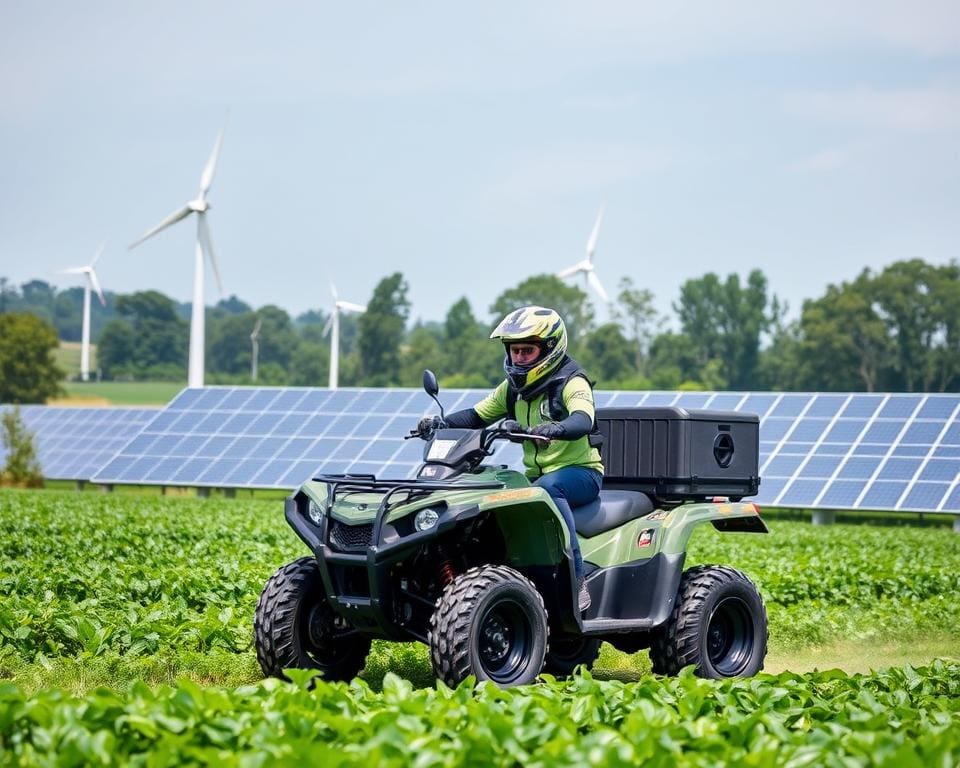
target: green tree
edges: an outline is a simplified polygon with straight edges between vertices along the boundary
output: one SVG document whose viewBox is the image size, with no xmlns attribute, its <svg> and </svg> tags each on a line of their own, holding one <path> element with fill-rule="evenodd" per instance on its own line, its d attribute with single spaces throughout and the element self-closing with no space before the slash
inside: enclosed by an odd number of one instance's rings
<svg viewBox="0 0 960 768">
<path fill-rule="evenodd" d="M 625 326 L 633 347 L 634 367 L 641 376 L 646 373 L 646 361 L 652 339 L 655 331 L 664 324 L 653 304 L 654 296 L 650 290 L 635 288 L 631 277 L 623 277 L 619 285 L 620 289 L 614 311 L 615 318 Z"/>
<path fill-rule="evenodd" d="M 54 323 L 56 291 L 55 287 L 45 281 L 39 280 L 31 280 L 21 285 L 21 298 L 18 309 L 29 312 L 38 316 L 50 323 Z"/>
<path fill-rule="evenodd" d="M 325 340 L 328 336 L 325 330 L 329 315 L 319 310 L 309 310 L 297 316 L 294 321 L 294 327 L 301 339 L 316 343 L 328 345 Z M 341 314 L 340 320 L 341 332 L 341 349 L 343 349 L 343 328 L 345 321 L 349 315 Z"/>
<path fill-rule="evenodd" d="M 24 313 L 5 313 L 0 316 L 0 402 L 11 403 L 43 403 L 49 398 L 61 393 L 60 383 L 65 374 L 56 364 L 53 354 L 59 343 L 56 333 L 51 325 L 35 315 Z"/>
<path fill-rule="evenodd" d="M 213 311 L 221 311 L 226 314 L 241 315 L 250 313 L 253 309 L 250 305 L 238 298 L 234 293 L 228 297 L 220 300 L 215 307 Z"/>
<path fill-rule="evenodd" d="M 442 337 L 444 356 L 442 370 L 436 369 L 445 387 L 483 387 L 495 385 L 503 376 L 503 346 L 489 339 L 490 328 L 477 320 L 467 299 L 463 296 L 448 311 L 443 326 Z"/>
<path fill-rule="evenodd" d="M 328 385 L 329 371 L 329 347 L 307 340 L 300 339 L 292 358 L 289 374 L 289 383 L 294 386 L 305 386 L 324 387 Z"/>
<path fill-rule="evenodd" d="M 259 356 L 259 361 L 263 364 L 275 363 L 283 369 L 289 369 L 292 358 L 296 351 L 299 341 L 291 319 L 286 311 L 274 305 L 265 305 L 257 310 L 255 314 L 261 321 Z M 247 359 L 250 359 L 251 342 L 249 337 L 254 325 L 251 321 L 245 335 L 248 352 Z"/>
<path fill-rule="evenodd" d="M 957 356 L 957 284 L 960 279 L 960 270 L 955 263 L 945 267 L 934 266 L 917 259 L 893 263 L 870 281 L 872 306 L 886 327 L 895 349 L 894 369 L 896 373 L 898 388 L 909 392 L 934 390 L 943 391 L 956 385 L 959 362 Z"/>
<path fill-rule="evenodd" d="M 28 430 L 23 422 L 19 406 L 15 406 L 6 410 L 0 418 L 0 428 L 2 428 L 2 440 L 6 453 L 6 463 L 0 475 L 1 483 L 29 487 L 41 487 L 43 483 L 42 471 L 37 457 L 33 433 Z"/>
<path fill-rule="evenodd" d="M 256 315 L 250 311 L 240 314 L 227 314 L 208 318 L 206 360 L 207 366 L 212 373 L 222 373 L 242 379 L 249 379 L 252 361 L 252 343 L 250 337 L 256 322 Z M 261 353 L 258 359 L 258 363 L 263 360 L 263 349 L 270 344 L 266 343 L 261 345 Z M 262 376 L 258 371 L 258 376 L 262 383 Z M 261 328 L 261 339 L 265 335 Z"/>
<path fill-rule="evenodd" d="M 721 390 L 728 387 L 719 359 L 709 358 L 704 363 L 701 345 L 686 333 L 665 332 L 656 336 L 651 342 L 649 358 L 650 383 L 654 388 L 666 390 L 691 389 Z"/>
<path fill-rule="evenodd" d="M 799 327 L 799 337 L 795 349 L 794 379 L 790 388 L 837 391 L 876 391 L 893 364 L 893 349 L 884 323 L 875 310 L 869 273 L 865 271 L 853 282 L 829 287 L 821 299 L 804 301 Z"/>
<path fill-rule="evenodd" d="M 490 311 L 494 317 L 494 322 L 498 322 L 511 311 L 523 306 L 536 305 L 552 308 L 559 313 L 564 320 L 571 339 L 576 339 L 580 334 L 589 331 L 593 321 L 593 315 L 587 294 L 579 288 L 565 283 L 554 275 L 548 274 L 539 274 L 526 279 L 516 286 L 501 293 L 490 307 Z"/>
<path fill-rule="evenodd" d="M 379 281 L 375 289 L 366 311 L 359 316 L 359 337 L 358 342 L 359 362 L 363 383 L 367 386 L 395 386 L 400 380 L 400 346 L 403 341 L 405 325 L 409 312 L 408 287 L 401 273 L 397 272 Z"/>
<path fill-rule="evenodd" d="M 623 336 L 620 326 L 615 323 L 607 323 L 588 333 L 584 338 L 576 357 L 592 379 L 597 381 L 600 387 L 610 387 L 635 375 L 634 357 L 631 343 Z"/>
<path fill-rule="evenodd" d="M 141 378 L 156 378 L 177 379 L 184 376 L 188 342 L 188 323 L 179 315 L 176 303 L 158 291 L 146 291 L 120 296 L 117 300 L 117 312 L 121 317 L 104 327 L 98 351 L 98 359 L 106 376 L 113 376 L 125 374 Z"/>
<path fill-rule="evenodd" d="M 403 349 L 401 357 L 401 371 L 400 382 L 401 386 L 417 387 L 421 386 L 423 370 L 428 368 L 437 372 L 438 364 L 442 362 L 443 355 L 441 350 L 442 330 L 438 328 L 418 323 L 412 330 L 409 336 L 408 342 Z"/>
<path fill-rule="evenodd" d="M 729 387 L 735 389 L 749 389 L 753 387 L 757 376 L 762 336 L 778 323 L 784 311 L 776 296 L 767 296 L 767 279 L 760 270 L 752 270 L 748 276 L 746 285 L 742 285 L 738 275 L 731 273 L 723 283 L 715 273 L 709 273 L 700 278 L 686 281 L 681 287 L 680 300 L 673 306 L 679 317 L 683 333 L 695 342 L 698 348 L 698 365 L 705 366 L 712 360 L 717 361 L 723 378 Z"/>
</svg>

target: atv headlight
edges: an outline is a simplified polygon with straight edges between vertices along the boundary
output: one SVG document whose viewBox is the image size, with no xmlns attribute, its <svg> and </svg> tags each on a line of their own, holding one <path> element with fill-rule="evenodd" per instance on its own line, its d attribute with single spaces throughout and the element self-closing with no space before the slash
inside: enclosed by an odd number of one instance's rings
<svg viewBox="0 0 960 768">
<path fill-rule="evenodd" d="M 428 507 L 417 512 L 414 521 L 415 528 L 419 531 L 425 531 L 431 529 L 438 523 L 439 515 L 437 511 Z"/>
<path fill-rule="evenodd" d="M 315 525 L 319 525 L 323 517 L 323 511 L 319 505 L 310 498 L 307 513 L 309 518 Z"/>
</svg>

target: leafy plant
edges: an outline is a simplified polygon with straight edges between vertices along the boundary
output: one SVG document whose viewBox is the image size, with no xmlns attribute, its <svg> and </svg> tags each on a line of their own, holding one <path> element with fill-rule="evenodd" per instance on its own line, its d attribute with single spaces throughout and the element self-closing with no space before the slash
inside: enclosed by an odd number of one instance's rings
<svg viewBox="0 0 960 768">
<path fill-rule="evenodd" d="M 23 421 L 19 406 L 14 406 L 4 411 L 0 419 L 0 429 L 2 429 L 2 440 L 6 453 L 6 463 L 0 475 L 0 480 L 3 484 L 27 487 L 41 487 L 43 483 L 42 471 L 37 457 L 33 433 L 28 430 Z"/>
</svg>

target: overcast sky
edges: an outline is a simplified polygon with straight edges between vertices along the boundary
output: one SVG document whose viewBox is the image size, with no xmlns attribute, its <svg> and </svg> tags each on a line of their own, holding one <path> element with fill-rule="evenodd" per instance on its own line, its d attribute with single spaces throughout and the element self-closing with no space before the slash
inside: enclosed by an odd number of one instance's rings
<svg viewBox="0 0 960 768">
<path fill-rule="evenodd" d="M 5 0 L 0 6 L 0 274 L 18 283 L 37 276 L 70 286 L 55 270 L 86 263 L 102 239 L 110 240 L 98 269 L 105 288 L 121 292 L 155 288 L 183 301 L 190 300 L 195 224 L 185 220 L 131 252 L 128 243 L 197 194 L 200 174 L 229 110 L 209 217 L 226 295 L 234 293 L 256 306 L 272 302 L 294 313 L 328 305 L 330 279 L 346 300 L 365 302 L 379 278 L 399 269 L 409 281 L 413 318 L 440 320 L 456 298 L 465 294 L 482 320 L 498 293 L 532 274 L 558 270 L 579 260 L 600 204 L 607 206 L 596 255 L 597 273 L 612 294 L 623 275 L 654 291 L 660 309 L 667 312 L 685 278 L 762 269 L 795 316 L 802 302 L 863 270 L 914 257 L 941 264 L 957 257 L 960 240 L 960 2 L 786 2 L 394 3 L 36 2 Z M 219 298 L 212 280 L 207 279 L 207 303 Z"/>
</svg>

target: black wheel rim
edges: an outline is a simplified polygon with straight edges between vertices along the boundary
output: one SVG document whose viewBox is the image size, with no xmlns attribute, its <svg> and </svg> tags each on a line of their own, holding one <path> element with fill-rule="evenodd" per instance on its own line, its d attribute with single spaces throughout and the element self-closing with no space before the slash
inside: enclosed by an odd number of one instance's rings
<svg viewBox="0 0 960 768">
<path fill-rule="evenodd" d="M 480 665 L 485 676 L 499 685 L 508 685 L 520 677 L 528 666 L 533 640 L 533 630 L 528 617 L 520 605 L 512 600 L 501 600 L 487 609 L 480 619 L 477 635 L 477 653 Z"/>
<path fill-rule="evenodd" d="M 752 618 L 748 605 L 739 597 L 727 597 L 717 604 L 711 614 L 708 624 L 706 637 L 707 655 L 710 664 L 717 673 L 725 678 L 741 674 L 747 667 L 753 652 L 754 642 L 754 630 Z"/>
<path fill-rule="evenodd" d="M 346 626 L 342 628 L 337 626 L 337 617 L 324 601 L 302 604 L 298 631 L 301 649 L 317 667 L 326 667 L 336 663 L 347 657 L 350 651 L 350 644 L 346 639 L 356 631 Z"/>
</svg>

